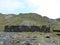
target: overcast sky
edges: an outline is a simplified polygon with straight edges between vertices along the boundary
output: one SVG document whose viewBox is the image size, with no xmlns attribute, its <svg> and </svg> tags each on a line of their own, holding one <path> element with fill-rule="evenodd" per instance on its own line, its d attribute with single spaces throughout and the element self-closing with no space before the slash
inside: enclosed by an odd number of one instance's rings
<svg viewBox="0 0 60 45">
<path fill-rule="evenodd" d="M 55 19 L 56 18 L 60 18 L 60 0 L 0 0 L 0 13 L 8 14 L 11 13 L 17 14 L 20 13 L 29 13 L 30 12 L 37 13 L 43 16 L 47 16 L 47 17 Z"/>
</svg>

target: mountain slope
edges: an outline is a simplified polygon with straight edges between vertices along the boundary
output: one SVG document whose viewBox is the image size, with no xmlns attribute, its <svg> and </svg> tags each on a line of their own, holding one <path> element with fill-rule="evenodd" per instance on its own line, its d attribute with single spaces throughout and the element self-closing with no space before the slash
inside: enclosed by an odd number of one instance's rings
<svg viewBox="0 0 60 45">
<path fill-rule="evenodd" d="M 21 13 L 17 15 L 13 14 L 0 14 L 0 31 L 4 30 L 4 27 L 7 25 L 29 25 L 27 26 L 36 25 L 37 26 L 48 25 L 46 26 L 51 25 L 51 27 L 55 27 L 55 29 L 60 29 L 60 26 L 56 20 L 56 22 L 53 20 L 49 19 L 49 18 L 44 16 L 43 18 L 41 15 L 34 13 L 24 13 L 26 14 Z"/>
</svg>

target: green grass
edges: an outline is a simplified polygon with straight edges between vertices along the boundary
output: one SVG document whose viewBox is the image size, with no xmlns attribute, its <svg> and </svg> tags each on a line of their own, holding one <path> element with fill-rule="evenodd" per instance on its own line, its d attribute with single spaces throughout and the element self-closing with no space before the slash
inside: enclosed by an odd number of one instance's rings
<svg viewBox="0 0 60 45">
<path fill-rule="evenodd" d="M 52 27 L 55 27 L 55 29 L 59 29 L 60 31 L 60 24 L 59 26 L 58 22 L 56 22 L 52 21 L 54 22 L 53 25 L 51 21 L 51 23 L 49 23 L 49 21 L 47 17 L 47 19 L 38 14 L 34 13 L 28 13 L 24 14 L 20 14 L 18 15 L 10 14 L 14 17 L 6 19 L 5 20 L 5 16 L 8 16 L 5 14 L 0 14 L 0 31 L 3 31 L 5 26 L 8 25 L 19 25 L 24 21 L 35 21 L 33 22 L 37 23 L 32 25 L 38 26 L 47 25 L 48 26 L 50 24 L 51 26 L 51 33 L 52 31 Z"/>
</svg>

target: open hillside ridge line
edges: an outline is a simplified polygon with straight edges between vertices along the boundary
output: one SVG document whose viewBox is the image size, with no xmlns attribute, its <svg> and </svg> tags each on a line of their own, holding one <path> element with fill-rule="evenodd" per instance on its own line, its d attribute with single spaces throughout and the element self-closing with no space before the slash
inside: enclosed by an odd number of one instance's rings
<svg viewBox="0 0 60 45">
<path fill-rule="evenodd" d="M 50 24 L 52 28 L 53 26 L 55 30 L 60 30 L 60 23 L 59 19 L 51 19 L 47 17 L 39 15 L 40 14 L 32 13 L 22 13 L 17 15 L 15 14 L 0 14 L 0 31 L 4 31 L 4 27 L 7 25 L 27 25 L 32 26 L 32 25 L 36 26 L 40 26 L 44 25 L 48 26 Z"/>
</svg>

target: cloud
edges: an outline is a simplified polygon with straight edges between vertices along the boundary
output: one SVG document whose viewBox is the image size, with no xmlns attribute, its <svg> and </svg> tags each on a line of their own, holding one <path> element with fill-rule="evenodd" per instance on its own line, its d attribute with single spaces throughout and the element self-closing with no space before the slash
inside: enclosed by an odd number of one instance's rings
<svg viewBox="0 0 60 45">
<path fill-rule="evenodd" d="M 33 12 L 43 15 L 41 16 L 46 16 L 50 18 L 59 18 L 60 16 L 60 0 L 0 0 L 0 12 L 7 13 L 20 13 L 25 12 L 23 13 L 28 12 Z"/>
<path fill-rule="evenodd" d="M 6 10 L 11 12 L 12 10 L 12 12 L 16 10 L 16 9 L 23 8 L 24 8 L 24 4 L 18 0 L 2 0 L 0 3 L 0 10 Z"/>
<path fill-rule="evenodd" d="M 42 15 L 42 16 L 46 16 L 50 18 L 54 18 L 52 19 L 60 17 L 59 15 L 60 15 L 59 11 L 60 13 L 60 0 L 27 0 L 29 3 L 31 5 L 35 7 L 36 7 L 36 11 L 33 12 L 35 12 Z M 58 4 L 58 2 L 59 2 L 59 3 Z"/>
</svg>

